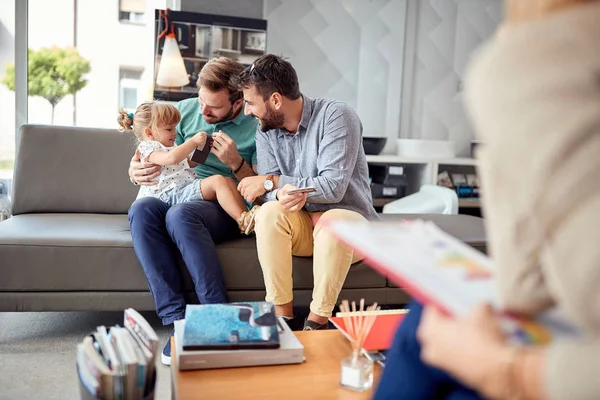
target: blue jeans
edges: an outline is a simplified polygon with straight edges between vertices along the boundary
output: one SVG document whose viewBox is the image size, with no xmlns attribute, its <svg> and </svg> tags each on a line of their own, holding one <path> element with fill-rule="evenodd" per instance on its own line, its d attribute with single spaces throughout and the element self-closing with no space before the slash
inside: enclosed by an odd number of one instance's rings
<svg viewBox="0 0 600 400">
<path fill-rule="evenodd" d="M 464 386 L 442 370 L 430 366 L 422 362 L 420 356 L 421 347 L 416 335 L 422 312 L 422 307 L 418 302 L 413 302 L 407 315 L 398 329 L 391 348 L 387 351 L 386 364 L 373 400 L 382 400 L 398 399 L 407 400 L 443 399 L 452 400 L 481 400 L 480 396 L 472 390 Z M 443 335 L 444 331 L 438 334 Z"/>
<path fill-rule="evenodd" d="M 146 197 L 135 201 L 129 209 L 129 219 L 134 249 L 147 277 L 150 290 L 155 302 L 157 313 L 163 324 L 167 325 L 184 318 L 186 303 L 182 289 L 183 278 L 178 263 L 178 252 L 180 252 L 193 282 L 198 299 L 203 304 L 228 302 L 228 298 L 223 276 L 215 245 L 217 243 L 232 239 L 239 236 L 239 229 L 236 222 L 215 202 L 197 201 L 178 204 L 171 207 L 157 198 Z"/>
</svg>

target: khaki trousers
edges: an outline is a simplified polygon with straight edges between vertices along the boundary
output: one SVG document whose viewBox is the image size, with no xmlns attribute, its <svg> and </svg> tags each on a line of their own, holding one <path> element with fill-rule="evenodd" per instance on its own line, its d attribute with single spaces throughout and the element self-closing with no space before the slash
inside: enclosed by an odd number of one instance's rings
<svg viewBox="0 0 600 400">
<path fill-rule="evenodd" d="M 284 210 L 277 200 L 263 204 L 257 214 L 255 227 L 258 255 L 263 272 L 266 289 L 266 300 L 280 306 L 293 301 L 292 256 L 313 257 L 314 288 L 310 311 L 322 317 L 330 317 L 334 308 L 351 264 L 360 260 L 351 249 L 343 245 L 323 226 L 326 221 L 344 219 L 364 220 L 363 216 L 355 212 L 342 209 L 334 209 L 321 213 L 310 213 L 304 210 L 293 212 Z"/>
</svg>

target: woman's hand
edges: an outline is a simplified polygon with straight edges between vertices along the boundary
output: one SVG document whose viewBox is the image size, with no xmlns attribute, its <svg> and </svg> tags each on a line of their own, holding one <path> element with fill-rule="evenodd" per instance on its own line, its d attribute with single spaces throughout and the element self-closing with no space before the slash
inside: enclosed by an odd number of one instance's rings
<svg viewBox="0 0 600 400">
<path fill-rule="evenodd" d="M 425 308 L 417 334 L 418 338 L 422 345 L 421 356 L 424 362 L 444 370 L 463 382 L 464 384 L 493 398 L 503 398 L 507 390 L 505 372 L 506 365 L 511 362 L 514 351 L 507 343 L 506 339 L 500 330 L 497 320 L 490 306 L 479 306 L 464 318 L 452 319 L 444 316 L 434 308 L 430 306 Z"/>
<path fill-rule="evenodd" d="M 280 203 L 284 209 L 290 211 L 294 212 L 298 211 L 303 208 L 306 203 L 308 194 L 306 193 L 287 194 L 287 192 L 293 189 L 297 188 L 293 186 L 286 183 L 277 193 L 277 197 Z"/>
<path fill-rule="evenodd" d="M 130 162 L 130 166 L 128 172 L 130 179 L 134 182 L 140 185 L 151 186 L 155 185 L 159 182 L 153 179 L 160 175 L 160 166 L 151 163 L 145 162 L 141 162 L 139 150 L 136 150 Z"/>
</svg>

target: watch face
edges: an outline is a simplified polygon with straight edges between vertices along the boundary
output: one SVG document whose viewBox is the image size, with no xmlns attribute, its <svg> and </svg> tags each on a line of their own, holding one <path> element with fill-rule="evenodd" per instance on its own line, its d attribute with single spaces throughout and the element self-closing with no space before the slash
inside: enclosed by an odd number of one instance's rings
<svg viewBox="0 0 600 400">
<path fill-rule="evenodd" d="M 270 191 L 273 189 L 273 181 L 271 180 L 265 180 L 264 185 L 265 190 Z"/>
</svg>

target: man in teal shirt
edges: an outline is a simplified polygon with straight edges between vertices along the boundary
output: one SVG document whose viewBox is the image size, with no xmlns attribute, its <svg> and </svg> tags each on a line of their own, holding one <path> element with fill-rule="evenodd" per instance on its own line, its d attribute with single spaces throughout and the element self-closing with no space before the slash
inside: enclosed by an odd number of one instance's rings
<svg viewBox="0 0 600 400">
<path fill-rule="evenodd" d="M 144 197 L 134 202 L 129 211 L 130 228 L 135 252 L 145 272 L 158 314 L 165 326 L 184 318 L 186 305 L 182 285 L 183 280 L 178 264 L 179 252 L 191 277 L 199 300 L 204 304 L 229 302 L 215 244 L 239 236 L 238 224 L 215 202 L 203 201 L 182 203 L 170 207 L 165 203 L 153 197 Z M 245 67 L 227 57 L 210 60 L 203 68 L 198 81 L 199 97 L 181 101 L 177 106 L 181 113 L 181 120 L 177 128 L 177 145 L 182 143 L 197 133 L 204 131 L 213 137 L 213 147 L 205 164 L 195 167 L 196 174 L 201 178 L 219 174 L 240 180 L 256 174 L 256 157 L 255 134 L 258 120 L 243 113 L 243 95 L 229 80 L 234 76 L 238 76 Z M 138 152 L 132 160 L 129 172 L 132 182 L 142 185 L 152 185 L 160 167 L 140 162 Z M 170 341 L 166 342 L 161 359 L 164 364 L 170 364 Z"/>
<path fill-rule="evenodd" d="M 205 163 L 194 168 L 198 177 L 203 178 L 218 174 L 236 179 L 234 172 L 241 163 L 241 159 L 237 158 L 230 154 L 224 155 L 224 151 L 233 150 L 226 146 L 219 146 L 223 142 L 227 142 L 226 135 L 236 144 L 238 153 L 249 166 L 257 165 L 255 139 L 257 120 L 240 112 L 231 119 L 221 120 L 213 123 L 208 120 L 215 121 L 211 116 L 204 116 L 202 111 L 210 106 L 207 102 L 201 104 L 201 98 L 191 98 L 181 101 L 177 105 L 182 117 L 177 127 L 177 135 L 176 144 L 181 144 L 199 132 L 207 132 L 209 136 L 213 136 L 215 148 L 214 152 L 210 153 Z M 204 90 L 200 89 L 200 97 Z M 226 160 L 221 162 L 220 157 Z M 232 163 L 228 165 L 223 162 Z"/>
</svg>

